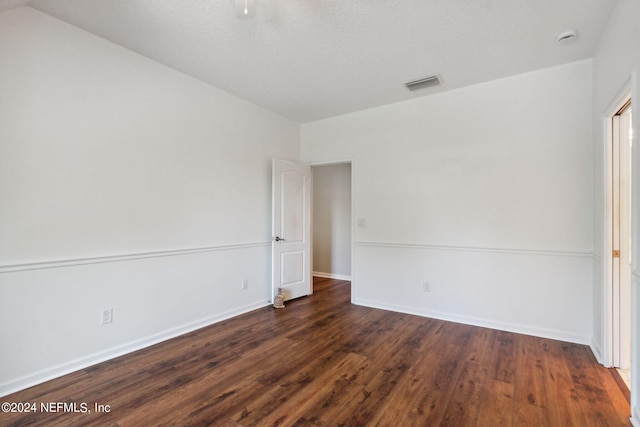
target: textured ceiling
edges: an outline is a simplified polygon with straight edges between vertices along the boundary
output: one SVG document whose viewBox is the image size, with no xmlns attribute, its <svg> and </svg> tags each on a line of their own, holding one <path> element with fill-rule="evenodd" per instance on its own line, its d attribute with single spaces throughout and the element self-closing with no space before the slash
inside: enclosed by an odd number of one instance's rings
<svg viewBox="0 0 640 427">
<path fill-rule="evenodd" d="M 16 7 L 25 5 L 27 4 L 29 0 L 0 0 L 0 12 Z"/>
<path fill-rule="evenodd" d="M 257 15 L 249 21 L 236 18 L 233 0 L 0 0 L 0 10 L 26 3 L 33 7 L 282 115 L 302 123 L 404 100 L 591 57 L 615 4 L 613 0 L 257 0 Z M 443 82 L 442 86 L 410 92 L 403 86 L 404 82 L 437 73 Z M 566 29 L 577 29 L 578 38 L 563 44 L 556 42 L 556 36 Z"/>
</svg>

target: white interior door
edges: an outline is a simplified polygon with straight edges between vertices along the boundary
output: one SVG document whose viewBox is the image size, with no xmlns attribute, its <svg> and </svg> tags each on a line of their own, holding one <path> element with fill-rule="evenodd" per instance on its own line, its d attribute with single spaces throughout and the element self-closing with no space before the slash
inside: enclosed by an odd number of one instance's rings
<svg viewBox="0 0 640 427">
<path fill-rule="evenodd" d="M 310 238 L 311 170 L 310 166 L 278 159 L 273 159 L 272 180 L 272 205 L 273 209 L 272 222 L 272 298 L 276 295 L 279 287 L 283 289 L 286 300 L 312 294 L 311 277 L 311 251 Z"/>
</svg>

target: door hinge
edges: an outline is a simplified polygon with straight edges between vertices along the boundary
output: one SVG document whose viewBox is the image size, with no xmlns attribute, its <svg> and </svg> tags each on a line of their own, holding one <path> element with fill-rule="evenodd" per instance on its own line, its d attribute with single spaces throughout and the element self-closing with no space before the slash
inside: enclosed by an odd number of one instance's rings
<svg viewBox="0 0 640 427">
<path fill-rule="evenodd" d="M 613 250 L 613 258 L 619 258 L 620 256 L 620 250 Z"/>
</svg>

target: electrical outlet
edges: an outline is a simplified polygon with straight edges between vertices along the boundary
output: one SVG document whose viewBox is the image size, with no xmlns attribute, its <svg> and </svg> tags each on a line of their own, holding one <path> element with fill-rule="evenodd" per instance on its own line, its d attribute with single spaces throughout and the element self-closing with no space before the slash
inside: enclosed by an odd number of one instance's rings
<svg viewBox="0 0 640 427">
<path fill-rule="evenodd" d="M 101 321 L 102 325 L 112 323 L 113 319 L 113 309 L 111 308 L 112 309 L 107 309 L 102 312 Z"/>
<path fill-rule="evenodd" d="M 248 289 L 248 279 L 243 279 L 242 282 L 242 289 L 244 290 Z"/>
<path fill-rule="evenodd" d="M 423 292 L 428 293 L 431 291 L 431 283 L 429 282 L 424 282 L 423 285 Z"/>
</svg>

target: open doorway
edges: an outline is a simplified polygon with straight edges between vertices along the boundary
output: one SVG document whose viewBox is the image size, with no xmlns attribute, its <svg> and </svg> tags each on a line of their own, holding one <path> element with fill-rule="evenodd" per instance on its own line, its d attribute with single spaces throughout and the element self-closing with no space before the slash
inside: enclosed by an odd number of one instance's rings
<svg viewBox="0 0 640 427">
<path fill-rule="evenodd" d="M 630 97 L 623 97 L 616 108 L 616 112 L 611 116 L 610 129 L 611 176 L 609 190 L 611 211 L 611 218 L 609 234 L 609 241 L 612 249 L 610 254 L 611 276 L 610 298 L 611 304 L 611 363 L 613 367 L 617 368 L 628 387 L 631 388 L 632 319 L 631 277 L 632 251 L 632 205 L 631 200 L 632 196 L 631 105 Z"/>
<path fill-rule="evenodd" d="M 342 163 L 316 165 L 312 166 L 313 193 L 312 208 L 312 222 L 313 226 L 312 235 L 312 266 L 313 276 L 317 277 L 352 281 L 352 165 L 350 161 Z"/>
</svg>

